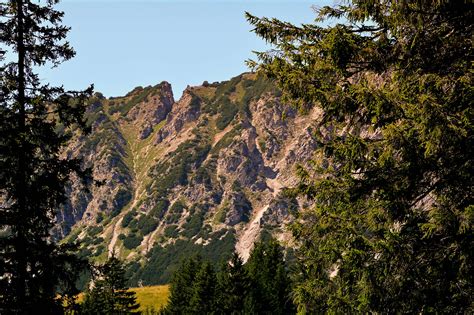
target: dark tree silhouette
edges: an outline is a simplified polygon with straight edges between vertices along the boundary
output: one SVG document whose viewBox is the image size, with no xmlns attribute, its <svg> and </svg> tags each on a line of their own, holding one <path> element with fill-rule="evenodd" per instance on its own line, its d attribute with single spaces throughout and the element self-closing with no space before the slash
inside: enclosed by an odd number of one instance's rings
<svg viewBox="0 0 474 315">
<path fill-rule="evenodd" d="M 290 295 L 291 282 L 289 278 L 287 269 L 282 250 L 276 241 L 271 240 L 267 242 L 257 243 L 246 265 L 238 255 L 234 253 L 231 260 L 224 262 L 216 275 L 212 266 L 209 262 L 203 262 L 199 256 L 185 260 L 173 275 L 171 284 L 169 301 L 166 307 L 162 310 L 163 314 L 294 314 L 295 308 L 291 302 Z"/>
<path fill-rule="evenodd" d="M 203 263 L 200 256 L 196 256 L 185 260 L 182 263 L 174 273 L 170 285 L 170 295 L 168 303 L 163 312 L 166 314 L 187 314 L 192 312 L 190 304 L 194 296 L 195 301 L 198 297 L 194 292 L 194 285 L 196 278 L 202 267 Z"/>
<path fill-rule="evenodd" d="M 252 284 L 251 289 L 251 294 L 255 303 L 255 312 L 258 314 L 291 314 L 295 313 L 295 308 L 292 302 L 291 295 L 291 281 L 289 277 L 289 272 L 285 263 L 283 250 L 276 240 L 272 239 L 266 242 L 260 242 L 256 243 L 247 262 L 246 261 L 245 267 L 248 272 Z"/>
<path fill-rule="evenodd" d="M 67 284 L 66 288 L 73 288 L 72 271 L 78 270 L 68 248 L 56 244 L 51 237 L 50 232 L 55 220 L 55 211 L 64 200 L 64 187 L 72 171 L 76 171 L 83 176 L 79 161 L 61 158 L 61 150 L 71 134 L 71 128 L 75 125 L 83 126 L 84 101 L 91 95 L 92 87 L 84 92 L 66 92 L 63 88 L 43 85 L 35 71 L 35 67 L 58 64 L 73 57 L 75 53 L 65 38 L 69 29 L 61 24 L 63 13 L 54 9 L 55 0 L 36 2 L 25 0 L 11 0 L 0 3 L 0 38 L 2 49 L 0 55 L 2 60 L 0 86 L 0 273 L 0 312 L 50 314 L 61 311 L 62 301 L 56 297 L 61 284 Z"/>
<path fill-rule="evenodd" d="M 251 280 L 247 271 L 245 268 L 242 260 L 237 253 L 234 253 L 231 260 L 223 265 L 221 272 L 218 275 L 218 304 L 219 310 L 226 314 L 254 313 L 254 301 L 251 295 Z"/>
<path fill-rule="evenodd" d="M 199 271 L 196 275 L 192 288 L 193 292 L 189 303 L 193 314 L 211 314 L 216 312 L 216 296 L 217 282 L 216 275 L 212 266 L 209 262 L 204 262 L 201 267 Z"/>
<path fill-rule="evenodd" d="M 136 297 L 134 292 L 128 290 L 126 284 L 125 271 L 121 261 L 113 255 L 105 264 L 95 267 L 93 273 L 94 278 L 90 289 L 86 290 L 84 301 L 81 307 L 81 313 L 93 315 L 126 314 L 138 314 L 138 310 L 139 306 L 136 301 Z"/>
</svg>

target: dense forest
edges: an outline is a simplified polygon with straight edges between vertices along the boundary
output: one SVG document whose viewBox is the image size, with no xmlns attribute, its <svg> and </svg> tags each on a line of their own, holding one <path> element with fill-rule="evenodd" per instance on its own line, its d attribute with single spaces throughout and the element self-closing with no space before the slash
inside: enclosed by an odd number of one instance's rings
<svg viewBox="0 0 474 315">
<path fill-rule="evenodd" d="M 147 313 L 177 314 L 454 313 L 474 313 L 474 262 L 473 115 L 473 4 L 460 1 L 353 1 L 317 9 L 315 23 L 296 26 L 284 21 L 245 14 L 256 35 L 272 45 L 272 50 L 256 53 L 256 59 L 246 62 L 259 75 L 264 76 L 279 88 L 282 100 L 292 106 L 301 117 L 316 107 L 321 113 L 314 134 L 318 141 L 311 162 L 297 168 L 298 183 L 284 191 L 284 195 L 311 206 L 292 209 L 293 220 L 287 226 L 292 235 L 290 246 L 269 238 L 256 243 L 245 262 L 236 252 L 217 267 L 205 257 L 191 255 L 180 262 L 171 278 L 168 305 Z M 78 178 L 85 186 L 102 185 L 80 159 L 63 154 L 70 138 L 90 133 L 92 123 L 84 118 L 94 92 L 92 86 L 83 91 L 69 91 L 43 83 L 36 71 L 47 64 L 57 65 L 74 57 L 75 53 L 66 39 L 69 28 L 61 23 L 64 13 L 54 8 L 58 1 L 9 0 L 0 3 L 0 71 L 0 314 L 132 314 L 140 312 L 135 294 L 128 290 L 128 267 L 112 251 L 104 263 L 90 262 L 75 242 L 62 242 L 53 236 L 58 211 L 65 202 L 71 177 Z M 86 273 L 90 280 L 78 300 L 78 285 Z M 222 105 L 221 128 L 227 127 L 228 107 Z M 188 165 L 185 160 L 177 160 L 175 164 L 184 170 Z M 152 278 L 153 268 L 144 271 Z M 156 169 L 157 179 L 164 171 Z M 131 248 L 136 240 L 127 239 Z M 197 150 L 211 150 L 208 145 Z"/>
</svg>

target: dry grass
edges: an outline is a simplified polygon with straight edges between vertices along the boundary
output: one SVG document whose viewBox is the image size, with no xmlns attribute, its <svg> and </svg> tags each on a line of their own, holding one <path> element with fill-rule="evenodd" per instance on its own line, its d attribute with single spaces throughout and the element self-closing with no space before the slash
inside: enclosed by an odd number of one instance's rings
<svg viewBox="0 0 474 315">
<path fill-rule="evenodd" d="M 130 289 L 135 292 L 137 297 L 137 301 L 140 305 L 140 311 L 143 312 L 147 310 L 152 310 L 158 311 L 159 309 L 167 304 L 169 293 L 169 285 L 159 285 L 157 286 L 150 286 Z"/>
<path fill-rule="evenodd" d="M 155 286 L 149 286 L 134 288 L 129 289 L 136 293 L 137 301 L 140 305 L 139 312 L 153 311 L 159 311 L 162 307 L 166 305 L 168 300 L 169 294 L 169 285 L 159 285 Z M 77 303 L 82 303 L 84 298 L 84 294 L 80 293 L 77 298 Z"/>
<path fill-rule="evenodd" d="M 198 87 L 193 87 L 193 92 L 200 97 L 206 99 L 210 99 L 215 96 L 216 87 L 212 87 L 210 86 L 206 87 L 202 86 L 196 86 Z"/>
</svg>

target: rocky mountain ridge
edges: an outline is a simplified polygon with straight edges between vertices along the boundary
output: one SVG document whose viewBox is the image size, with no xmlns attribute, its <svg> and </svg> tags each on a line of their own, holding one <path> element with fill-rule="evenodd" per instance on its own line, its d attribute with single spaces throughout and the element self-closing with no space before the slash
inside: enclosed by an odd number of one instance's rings
<svg viewBox="0 0 474 315">
<path fill-rule="evenodd" d="M 113 252 L 129 262 L 129 270 L 132 283 L 154 284 L 166 282 L 175 265 L 183 256 L 198 253 L 215 261 L 226 258 L 235 248 L 245 260 L 255 240 L 270 235 L 282 240 L 289 239 L 285 226 L 296 203 L 282 194 L 282 189 L 296 183 L 295 166 L 310 160 L 316 146 L 312 127 L 320 114 L 315 111 L 297 116 L 292 108 L 281 103 L 278 90 L 267 80 L 253 73 L 245 73 L 228 81 L 186 88 L 179 100 L 175 102 L 170 84 L 165 81 L 153 87 L 138 87 L 123 97 L 105 99 L 100 93 L 94 96 L 87 112 L 88 123 L 92 126 L 91 135 L 76 138 L 66 153 L 71 156 L 81 156 L 93 170 L 94 179 L 103 184 L 91 186 L 89 194 L 75 181 L 70 188 L 70 199 L 59 215 L 60 231 L 66 241 L 80 240 L 82 244 L 81 254 L 100 261 Z"/>
</svg>

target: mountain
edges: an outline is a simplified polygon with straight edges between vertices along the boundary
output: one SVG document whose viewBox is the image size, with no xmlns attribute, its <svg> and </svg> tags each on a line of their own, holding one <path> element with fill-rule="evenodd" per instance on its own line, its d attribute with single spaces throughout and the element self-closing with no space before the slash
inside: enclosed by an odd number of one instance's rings
<svg viewBox="0 0 474 315">
<path fill-rule="evenodd" d="M 112 251 L 129 262 L 129 274 L 132 284 L 155 284 L 167 282 L 176 264 L 184 257 L 197 253 L 216 262 L 226 258 L 235 248 L 245 260 L 255 240 L 271 235 L 283 241 L 291 239 L 285 226 L 291 218 L 291 210 L 298 205 L 282 193 L 282 189 L 296 183 L 296 166 L 310 159 L 317 144 L 313 136 L 313 125 L 319 116 L 316 111 L 297 116 L 293 109 L 281 103 L 279 91 L 266 79 L 253 73 L 245 73 L 227 81 L 186 88 L 179 100 L 175 102 L 170 84 L 165 81 L 155 86 L 138 87 L 123 97 L 105 98 L 97 92 L 91 100 L 87 113 L 88 124 L 93 128 L 88 136 L 77 136 L 64 153 L 71 157 L 81 156 L 92 169 L 95 181 L 88 190 L 78 181 L 73 181 L 68 191 L 70 197 L 58 216 L 58 234 L 67 242 L 81 240 L 81 255 L 101 261 Z"/>
</svg>

